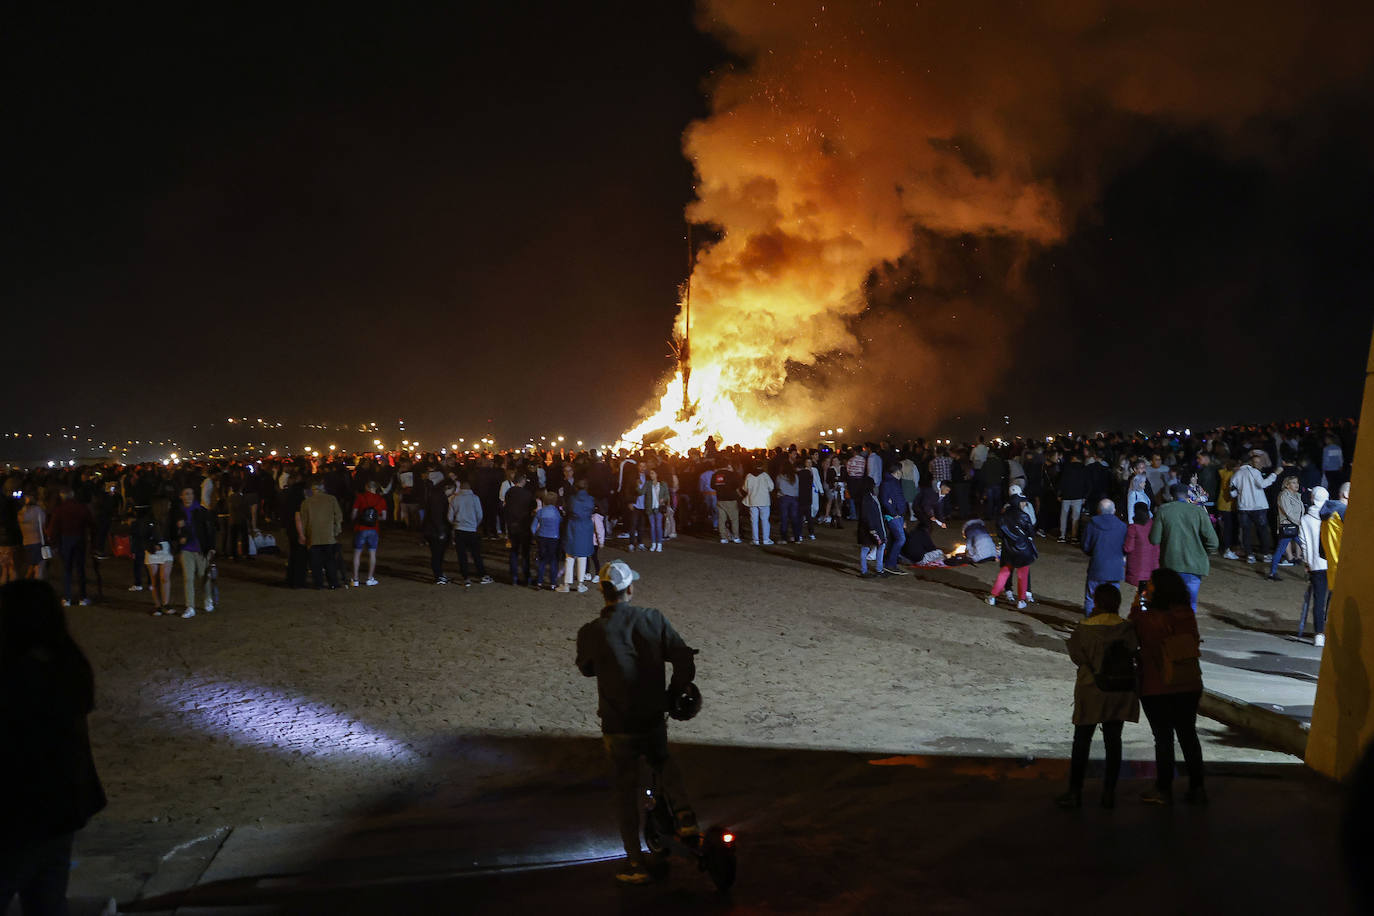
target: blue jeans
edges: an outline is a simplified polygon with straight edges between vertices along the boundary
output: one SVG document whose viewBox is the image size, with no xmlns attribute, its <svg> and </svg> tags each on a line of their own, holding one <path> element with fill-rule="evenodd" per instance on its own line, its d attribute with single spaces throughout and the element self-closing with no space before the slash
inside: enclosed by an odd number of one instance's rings
<svg viewBox="0 0 1374 916">
<path fill-rule="evenodd" d="M 884 568 L 891 570 L 898 569 L 898 560 L 900 556 L 900 552 L 906 540 L 904 528 L 904 519 L 896 517 L 886 519 L 888 542 L 884 564 Z"/>
<path fill-rule="evenodd" d="M 1201 577 L 1193 574 L 1185 573 L 1179 573 L 1189 593 L 1191 607 L 1196 615 L 1197 608 L 1198 593 L 1200 587 Z"/>
<path fill-rule="evenodd" d="M 705 491 L 701 494 L 706 512 L 706 516 L 714 526 L 717 513 L 717 494 L 713 491 Z"/>
<path fill-rule="evenodd" d="M 658 510 L 647 511 L 651 544 L 660 544 L 663 540 L 663 513 Z"/>
<path fill-rule="evenodd" d="M 544 582 L 547 573 L 547 581 L 550 586 L 556 584 L 557 571 L 556 567 L 559 538 L 539 536 L 537 540 L 538 556 L 534 583 L 539 584 Z"/>
<path fill-rule="evenodd" d="M 780 540 L 785 542 L 789 540 L 789 531 L 791 538 L 799 540 L 802 535 L 799 500 L 796 496 L 782 495 L 779 502 L 780 518 Z"/>
<path fill-rule="evenodd" d="M 880 548 L 875 545 L 873 546 L 860 546 L 859 550 L 860 558 L 860 568 L 861 574 L 867 575 L 870 556 L 871 554 L 876 566 L 879 562 L 880 558 Z"/>
<path fill-rule="evenodd" d="M 1084 616 L 1087 617 L 1092 615 L 1094 611 L 1094 600 L 1093 596 L 1097 587 L 1104 584 L 1110 584 L 1116 586 L 1119 592 L 1122 586 L 1122 582 L 1113 580 L 1095 580 L 1088 578 L 1086 584 L 1086 590 L 1084 606 Z"/>
<path fill-rule="evenodd" d="M 1278 544 L 1273 554 L 1269 574 L 1272 577 L 1277 575 L 1277 569 L 1287 547 L 1291 543 L 1298 539 L 1295 537 L 1286 537 L 1280 536 L 1278 540 Z"/>
</svg>

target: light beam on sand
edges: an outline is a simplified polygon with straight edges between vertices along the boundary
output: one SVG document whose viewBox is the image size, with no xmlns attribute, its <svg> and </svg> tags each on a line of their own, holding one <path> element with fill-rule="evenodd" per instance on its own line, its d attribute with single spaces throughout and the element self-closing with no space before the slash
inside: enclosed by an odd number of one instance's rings
<svg viewBox="0 0 1374 916">
<path fill-rule="evenodd" d="M 226 681 L 200 681 L 162 698 L 162 705 L 192 720 L 200 730 L 224 737 L 240 745 L 311 757 L 363 757 L 407 763 L 417 760 L 419 755 L 407 744 L 371 729 L 353 717 L 327 704 L 255 685 Z"/>
</svg>

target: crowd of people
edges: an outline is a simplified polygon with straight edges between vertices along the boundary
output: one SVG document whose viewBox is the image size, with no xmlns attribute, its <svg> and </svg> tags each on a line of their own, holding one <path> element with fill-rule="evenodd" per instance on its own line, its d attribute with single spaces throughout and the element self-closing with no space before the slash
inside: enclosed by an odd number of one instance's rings
<svg viewBox="0 0 1374 916">
<path fill-rule="evenodd" d="M 1268 576 L 1301 562 L 1312 581 L 1309 604 L 1318 637 L 1323 632 L 1325 601 L 1339 558 L 1339 525 L 1345 509 L 1356 425 L 1348 420 L 1129 435 L 1120 433 L 1007 440 L 983 437 L 958 447 L 947 440 L 828 442 L 753 450 L 707 442 L 683 455 L 649 447 L 612 454 L 566 449 L 460 453 L 339 453 L 250 461 L 214 460 L 11 470 L 0 506 L 0 581 L 20 574 L 44 577 L 49 558 L 60 560 L 64 600 L 87 602 L 87 561 L 117 555 L 133 563 L 133 589 L 151 592 L 153 613 L 189 616 L 214 609 L 218 560 L 242 560 L 275 547 L 287 555 L 286 581 L 292 588 L 375 586 L 377 554 L 384 530 L 415 532 L 428 543 L 433 582 L 447 585 L 450 544 L 464 586 L 491 584 L 483 541 L 505 542 L 511 584 L 565 592 L 586 590 L 607 543 L 623 542 L 625 550 L 663 552 L 681 532 L 711 537 L 726 545 L 790 546 L 815 538 L 816 528 L 855 525 L 858 574 L 868 577 L 901 576 L 910 564 L 1001 560 L 991 600 L 1033 601 L 1029 572 L 1041 537 L 1080 545 L 1091 557 L 1084 611 L 1092 612 L 1091 590 L 1102 581 L 1138 587 L 1157 563 L 1182 574 L 1194 601 L 1211 556 L 1266 565 Z M 964 552 L 949 559 L 934 545 L 932 530 L 962 518 Z M 174 567 L 181 569 L 183 602 L 175 608 L 170 587 Z M 351 528 L 351 575 L 340 537 Z"/>
<path fill-rule="evenodd" d="M 1175 739 L 1185 756 L 1189 803 L 1207 803 L 1196 718 L 1202 687 L 1196 601 L 1212 558 L 1258 564 L 1268 579 L 1301 562 L 1311 583 L 1298 631 L 1312 610 L 1318 646 L 1323 642 L 1326 600 L 1338 567 L 1356 426 L 1346 421 L 1235 427 L 1202 434 L 1106 435 L 1026 441 L 829 443 L 758 450 L 706 445 L 680 456 L 649 448 L 611 455 L 590 451 L 302 456 L 253 462 L 201 460 L 8 471 L 0 500 L 0 639 L 7 685 L 6 728 L 37 749 L 60 744 L 70 759 L 62 784 L 39 777 L 57 770 L 26 756 L 13 783 L 77 799 L 62 818 L 24 818 L 32 826 L 9 851 L 0 904 L 16 891 L 33 900 L 61 900 L 73 832 L 105 804 L 83 726 L 93 695 L 89 665 L 67 635 L 56 592 L 45 581 L 51 559 L 61 564 L 62 605 L 89 604 L 87 572 L 114 556 L 133 564 L 133 591 L 150 591 L 153 615 L 189 617 L 216 610 L 218 557 L 241 561 L 284 546 L 286 586 L 322 588 L 376 586 L 381 535 L 418 535 L 428 544 L 434 584 L 449 585 L 447 550 L 452 543 L 464 586 L 492 584 L 484 562 L 484 541 L 504 541 L 511 585 L 583 592 L 597 578 L 607 606 L 578 636 L 578 669 L 598 681 L 599 711 L 616 777 L 617 814 L 628 859 L 617 879 L 634 885 L 652 879 L 638 838 L 638 759 L 645 756 L 676 801 L 673 812 L 678 837 L 697 836 L 696 819 L 666 747 L 664 663 L 670 661 L 679 693 L 691 684 L 694 653 L 658 612 L 629 604 L 638 574 L 621 561 L 601 564 L 601 549 L 620 539 L 626 551 L 660 552 L 682 532 L 722 543 L 788 547 L 815 538 L 816 527 L 855 525 L 859 576 L 905 575 L 904 565 L 999 562 L 989 600 L 1034 601 L 1029 578 L 1039 539 L 1054 536 L 1088 555 L 1083 618 L 1067 644 L 1076 672 L 1069 790 L 1057 800 L 1062 807 L 1081 807 L 1091 739 L 1100 728 L 1107 754 L 1101 805 L 1114 806 L 1125 724 L 1146 714 L 1155 742 L 1156 780 L 1143 802 L 1171 804 Z M 930 532 L 962 518 L 964 545 L 949 556 L 936 549 Z M 181 569 L 184 605 L 172 606 L 172 567 Z M 348 526 L 354 546 L 350 578 L 340 538 Z M 1123 588 L 1138 587 L 1129 615 L 1122 617 Z M 663 652 L 640 655 L 643 633 Z"/>
</svg>

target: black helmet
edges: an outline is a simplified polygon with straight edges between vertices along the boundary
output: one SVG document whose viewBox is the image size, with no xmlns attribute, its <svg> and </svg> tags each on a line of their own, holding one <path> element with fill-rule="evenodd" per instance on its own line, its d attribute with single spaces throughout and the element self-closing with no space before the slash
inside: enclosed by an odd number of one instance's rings
<svg viewBox="0 0 1374 916">
<path fill-rule="evenodd" d="M 686 721 L 695 717 L 701 709 L 702 703 L 702 696 L 695 684 L 690 682 L 684 685 L 671 685 L 667 691 L 667 699 L 668 715 L 675 720 Z"/>
</svg>

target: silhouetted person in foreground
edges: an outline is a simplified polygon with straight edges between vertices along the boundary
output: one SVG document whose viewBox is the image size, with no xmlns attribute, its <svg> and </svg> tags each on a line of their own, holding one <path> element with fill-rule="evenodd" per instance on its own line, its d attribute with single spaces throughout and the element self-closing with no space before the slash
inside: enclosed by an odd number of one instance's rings
<svg viewBox="0 0 1374 916">
<path fill-rule="evenodd" d="M 68 633 L 57 593 L 46 581 L 20 580 L 0 587 L 0 813 L 0 912 L 4 912 L 17 893 L 25 916 L 67 913 L 66 898 L 73 836 L 107 802 L 92 759 L 86 720 L 94 705 L 92 666 Z"/>
<path fill-rule="evenodd" d="M 1374 860 L 1374 741 L 1366 747 L 1360 761 L 1347 779 L 1348 801 L 1343 824 L 1343 847 L 1348 875 L 1352 885 L 1354 901 L 1354 912 L 1374 914 L 1374 870 L 1369 869 L 1369 863 Z"/>
</svg>

